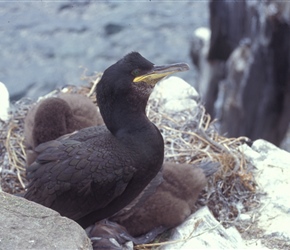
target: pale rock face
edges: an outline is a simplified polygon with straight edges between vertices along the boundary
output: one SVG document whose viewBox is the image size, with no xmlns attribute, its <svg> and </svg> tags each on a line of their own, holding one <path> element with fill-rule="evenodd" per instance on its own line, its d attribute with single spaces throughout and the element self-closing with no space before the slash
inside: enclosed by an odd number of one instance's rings
<svg viewBox="0 0 290 250">
<path fill-rule="evenodd" d="M 197 102 L 199 99 L 199 95 L 195 89 L 187 82 L 180 78 L 175 76 L 170 77 L 166 78 L 158 83 L 155 87 L 153 92 L 150 98 L 152 98 L 161 102 L 159 105 L 163 112 L 171 114 L 183 111 L 189 109 L 193 109 L 197 106 Z"/>
<path fill-rule="evenodd" d="M 286 240 L 290 243 L 290 231 L 289 227 L 290 221 L 290 198 L 289 194 L 290 186 L 290 153 L 281 149 L 266 141 L 262 140 L 256 140 L 251 148 L 243 145 L 243 150 L 247 156 L 250 156 L 252 162 L 257 169 L 255 176 L 257 182 L 260 188 L 265 194 L 261 199 L 262 206 L 258 220 L 258 227 L 265 230 L 265 235 L 272 236 Z"/>
<path fill-rule="evenodd" d="M 238 231 L 233 227 L 226 229 L 217 221 L 215 219 L 207 207 L 203 207 L 191 216 L 183 223 L 174 230 L 172 235 L 169 241 L 178 241 L 174 244 L 169 244 L 163 247 L 162 250 L 187 249 L 243 249 L 246 247 Z"/>
<path fill-rule="evenodd" d="M 0 82 L 0 120 L 6 121 L 9 118 L 9 114 L 8 114 L 10 102 L 9 101 L 9 93 L 4 83 Z"/>
</svg>

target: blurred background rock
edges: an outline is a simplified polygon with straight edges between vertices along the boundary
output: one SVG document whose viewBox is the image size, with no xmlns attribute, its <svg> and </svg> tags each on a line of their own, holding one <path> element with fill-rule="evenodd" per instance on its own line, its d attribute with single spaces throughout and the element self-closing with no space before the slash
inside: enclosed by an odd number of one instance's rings
<svg viewBox="0 0 290 250">
<path fill-rule="evenodd" d="M 86 83 L 82 76 L 104 71 L 104 69 L 129 52 L 137 51 L 156 64 L 171 63 L 181 61 L 191 64 L 191 70 L 182 74 L 182 78 L 196 88 L 201 96 L 201 100 L 213 119 L 217 119 L 219 132 L 228 137 L 246 136 L 253 140 L 262 138 L 289 150 L 290 144 L 288 125 L 290 116 L 290 2 L 271 1 L 213 1 L 118 1 L 42 1 L 23 1 L 0 2 L 1 40 L 0 79 L 8 88 L 12 102 L 24 97 L 36 98 L 64 85 L 82 85 Z M 201 27 L 205 28 L 194 32 Z"/>
<path fill-rule="evenodd" d="M 88 76 L 96 71 L 100 72 L 130 51 L 137 51 L 156 64 L 161 64 L 182 61 L 190 63 L 189 51 L 192 34 L 195 29 L 200 26 L 208 26 L 209 15 L 208 8 L 208 1 L 67 1 L 6 1 L 0 3 L 0 45 L 1 49 L 0 72 L 0 81 L 6 84 L 10 94 L 11 102 L 25 96 L 35 98 L 47 93 L 57 87 L 72 84 L 79 85 L 85 83 L 80 80 L 86 68 Z M 195 75 L 193 66 L 191 71 L 181 76 L 193 85 Z"/>
<path fill-rule="evenodd" d="M 210 35 L 201 37 L 199 32 L 195 32 L 195 39 L 192 44 L 191 50 L 192 58 L 200 72 L 199 85 L 199 91 L 206 108 L 212 117 L 217 119 L 220 133 L 224 134 L 228 137 L 246 136 L 253 140 L 262 138 L 279 146 L 290 144 L 282 141 L 287 133 L 290 119 L 290 1 L 254 1 L 250 0 L 236 1 L 221 0 L 217 1 L 211 0 L 209 5 L 210 17 Z"/>
</svg>

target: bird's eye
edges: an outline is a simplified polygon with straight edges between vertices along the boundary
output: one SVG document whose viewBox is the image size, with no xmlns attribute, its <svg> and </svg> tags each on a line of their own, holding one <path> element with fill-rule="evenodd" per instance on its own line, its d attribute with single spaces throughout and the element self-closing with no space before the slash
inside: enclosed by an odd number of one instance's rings
<svg viewBox="0 0 290 250">
<path fill-rule="evenodd" d="M 135 77 L 140 75 L 140 69 L 134 69 L 131 73 L 134 77 L 135 75 Z"/>
</svg>

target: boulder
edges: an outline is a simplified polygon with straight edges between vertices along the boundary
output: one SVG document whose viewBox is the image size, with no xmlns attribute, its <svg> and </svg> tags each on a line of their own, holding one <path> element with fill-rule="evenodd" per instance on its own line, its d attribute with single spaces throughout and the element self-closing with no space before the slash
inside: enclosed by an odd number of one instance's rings
<svg viewBox="0 0 290 250">
<path fill-rule="evenodd" d="M 90 240 L 83 229 L 75 222 L 65 217 L 60 216 L 58 213 L 50 209 L 20 197 L 14 196 L 0 191 L 0 249 L 92 249 Z"/>
<path fill-rule="evenodd" d="M 174 228 L 173 233 L 169 241 L 174 241 L 174 243 L 166 245 L 162 248 L 163 250 L 186 249 L 241 249 L 246 247 L 241 236 L 237 230 L 237 229 L 233 227 L 226 229 L 215 219 L 207 207 L 203 207 L 195 213 L 190 216 L 187 220 L 175 229 Z"/>
<path fill-rule="evenodd" d="M 257 182 L 261 190 L 262 194 L 260 198 L 260 205 L 258 211 L 250 211 L 252 218 L 257 217 L 255 221 L 256 225 L 263 233 L 261 239 L 264 245 L 270 248 L 276 247 L 280 249 L 290 249 L 290 231 L 289 227 L 290 219 L 290 198 L 289 194 L 290 184 L 290 153 L 281 149 L 270 143 L 264 140 L 256 140 L 251 147 L 243 145 L 241 149 L 252 163 L 257 169 L 255 176 Z"/>
<path fill-rule="evenodd" d="M 171 115 L 183 111 L 190 109 L 195 109 L 197 105 L 197 101 L 199 100 L 199 95 L 195 89 L 188 83 L 182 79 L 178 77 L 174 76 L 169 76 L 171 77 L 166 78 L 158 83 L 154 89 L 150 97 L 151 100 L 159 100 L 159 107 L 162 112 L 167 113 Z"/>
</svg>

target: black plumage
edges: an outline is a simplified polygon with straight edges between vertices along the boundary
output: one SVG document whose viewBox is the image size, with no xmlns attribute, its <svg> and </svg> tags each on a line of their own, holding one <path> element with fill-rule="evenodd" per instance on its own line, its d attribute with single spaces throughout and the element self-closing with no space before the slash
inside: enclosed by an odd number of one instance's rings
<svg viewBox="0 0 290 250">
<path fill-rule="evenodd" d="M 161 169 L 164 155 L 164 148 L 162 136 L 156 126 L 149 121 L 145 113 L 146 105 L 150 94 L 154 86 L 159 80 L 172 73 L 189 69 L 186 64 L 179 64 L 164 66 L 155 66 L 136 52 L 132 52 L 106 70 L 97 86 L 97 100 L 105 125 L 101 126 L 85 128 L 75 133 L 63 136 L 55 140 L 43 143 L 36 147 L 35 151 L 38 155 L 35 162 L 27 168 L 27 177 L 30 181 L 25 198 L 34 201 L 57 211 L 62 215 L 77 221 L 81 226 L 86 227 L 104 218 L 111 216 L 130 203 L 142 191 Z"/>
</svg>

